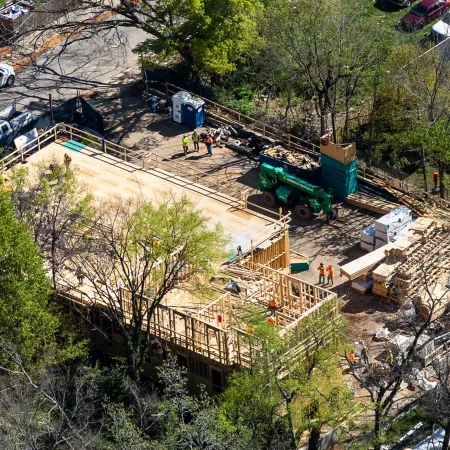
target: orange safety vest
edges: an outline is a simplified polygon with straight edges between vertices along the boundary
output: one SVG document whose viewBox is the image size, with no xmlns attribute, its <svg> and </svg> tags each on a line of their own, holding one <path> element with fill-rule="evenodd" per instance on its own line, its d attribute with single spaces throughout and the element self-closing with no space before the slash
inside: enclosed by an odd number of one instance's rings
<svg viewBox="0 0 450 450">
<path fill-rule="evenodd" d="M 329 277 L 333 277 L 334 275 L 334 269 L 331 267 L 329 267 L 327 268 L 328 274 Z"/>
<path fill-rule="evenodd" d="M 319 266 L 318 269 L 320 272 L 320 274 L 325 274 L 325 267 L 323 266 Z"/>
<path fill-rule="evenodd" d="M 350 351 L 349 358 L 349 362 L 353 363 L 355 360 L 355 356 L 353 350 L 351 353 Z"/>
<path fill-rule="evenodd" d="M 269 308 L 275 308 L 276 306 L 276 302 L 273 300 L 269 301 L 268 304 Z"/>
</svg>

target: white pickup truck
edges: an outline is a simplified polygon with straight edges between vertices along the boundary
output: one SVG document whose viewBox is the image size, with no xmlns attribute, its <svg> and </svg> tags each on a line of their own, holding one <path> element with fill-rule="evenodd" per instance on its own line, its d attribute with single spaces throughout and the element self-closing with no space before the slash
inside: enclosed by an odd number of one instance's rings
<svg viewBox="0 0 450 450">
<path fill-rule="evenodd" d="M 17 111 L 15 103 L 0 111 L 0 147 L 7 147 L 11 146 L 15 138 L 21 133 L 28 131 L 28 126 L 33 126 L 36 116 L 29 110 Z"/>
<path fill-rule="evenodd" d="M 0 64 L 0 88 L 3 87 L 8 87 L 12 86 L 15 80 L 15 73 L 13 67 L 10 66 L 6 64 Z"/>
</svg>

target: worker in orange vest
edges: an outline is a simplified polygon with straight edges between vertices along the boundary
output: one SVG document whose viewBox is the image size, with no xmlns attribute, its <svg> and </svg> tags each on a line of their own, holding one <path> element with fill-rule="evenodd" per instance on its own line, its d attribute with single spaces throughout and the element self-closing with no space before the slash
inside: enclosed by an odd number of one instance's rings
<svg viewBox="0 0 450 450">
<path fill-rule="evenodd" d="M 268 303 L 268 307 L 272 315 L 275 314 L 276 308 L 276 304 L 275 300 L 270 300 Z"/>
<path fill-rule="evenodd" d="M 353 350 L 352 350 L 349 355 L 348 360 L 351 367 L 353 367 L 355 364 L 355 354 Z"/>
<path fill-rule="evenodd" d="M 327 284 L 330 284 L 330 281 L 332 286 L 333 284 L 334 270 L 332 265 L 331 264 L 327 266 Z"/>
<path fill-rule="evenodd" d="M 323 263 L 321 262 L 318 268 L 319 272 L 319 284 L 323 283 L 324 285 L 325 281 L 325 267 Z"/>
</svg>

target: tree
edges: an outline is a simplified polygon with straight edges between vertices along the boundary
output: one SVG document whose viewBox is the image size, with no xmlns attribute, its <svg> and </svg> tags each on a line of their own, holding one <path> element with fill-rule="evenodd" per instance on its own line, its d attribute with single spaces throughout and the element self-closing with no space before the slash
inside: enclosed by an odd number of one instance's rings
<svg viewBox="0 0 450 450">
<path fill-rule="evenodd" d="M 309 97 L 314 103 L 317 115 L 320 119 L 321 134 L 325 134 L 327 117 L 331 115 L 331 127 L 335 141 L 337 141 L 337 113 L 344 109 L 348 121 L 348 112 L 365 72 L 379 66 L 385 53 L 379 51 L 382 39 L 378 39 L 379 26 L 367 20 L 357 3 L 337 0 L 330 3 L 322 0 L 311 2 L 304 0 L 289 1 L 279 0 L 268 11 L 270 26 L 266 26 L 266 35 L 281 54 L 285 54 L 294 66 L 308 87 Z"/>
<path fill-rule="evenodd" d="M 423 140 L 423 146 L 425 155 L 433 161 L 437 165 L 439 176 L 439 185 L 440 197 L 444 199 L 445 193 L 445 175 L 450 163 L 450 118 L 443 118 L 432 123 L 424 131 L 422 127 L 424 137 Z"/>
<path fill-rule="evenodd" d="M 449 78 L 450 72 L 450 60 L 437 49 L 429 49 L 424 52 L 422 47 L 408 46 L 397 46 L 393 51 L 389 59 L 389 66 L 395 76 L 397 83 L 398 97 L 408 98 L 409 109 L 404 114 L 410 116 L 414 114 L 420 124 L 425 125 L 420 127 L 422 134 L 422 142 L 428 140 L 430 144 L 437 129 L 431 130 L 435 122 L 447 119 L 450 100 Z M 426 175 L 427 157 L 428 157 L 426 145 L 422 145 L 418 150 L 420 150 L 424 177 L 424 190 L 428 192 L 428 185 Z M 444 158 L 442 165 L 447 165 Z M 431 133 L 430 138 L 426 137 Z"/>
<path fill-rule="evenodd" d="M 335 320 L 330 309 L 330 315 L 324 306 L 319 317 L 307 319 L 291 336 L 280 337 L 276 328 L 260 321 L 256 316 L 251 322 L 251 327 L 255 329 L 247 338 L 258 342 L 263 350 L 250 371 L 237 372 L 231 376 L 229 386 L 223 395 L 222 407 L 229 421 L 244 435 L 248 435 L 250 440 L 256 447 L 268 449 L 297 449 L 300 438 L 306 431 L 309 435 L 309 449 L 316 450 L 319 446 L 319 441 L 322 428 L 327 424 L 331 429 L 338 430 L 340 420 L 354 410 L 355 406 L 351 392 L 345 385 L 338 363 L 340 341 L 345 328 L 343 323 Z M 328 328 L 329 334 L 326 343 L 322 337 L 324 328 Z M 291 356 L 303 352 L 296 360 Z"/>
<path fill-rule="evenodd" d="M 55 448 L 93 448 L 98 443 L 103 422 L 102 403 L 103 399 L 89 368 L 78 368 L 74 366 L 45 366 L 38 371 L 26 368 L 22 359 L 12 344 L 0 337 L 0 347 L 2 354 L 6 354 L 14 369 L 1 365 L 0 369 L 3 373 L 0 379 L 0 444 L 3 449 L 10 450 L 18 448 L 27 448 L 35 450 Z"/>
<path fill-rule="evenodd" d="M 220 224 L 210 227 L 207 219 L 185 196 L 178 200 L 168 196 L 156 206 L 150 203 L 141 203 L 120 199 L 103 202 L 99 207 L 97 217 L 93 222 L 89 232 L 84 235 L 85 248 L 71 257 L 72 267 L 82 266 L 86 278 L 91 284 L 98 302 L 102 304 L 106 314 L 123 340 L 129 373 L 133 380 L 137 380 L 146 357 L 151 339 L 151 323 L 156 307 L 161 304 L 167 294 L 180 283 L 181 279 L 188 280 L 200 276 L 207 276 L 212 273 L 214 264 L 223 260 L 226 241 Z"/>
<path fill-rule="evenodd" d="M 448 449 L 450 445 L 450 356 L 448 353 L 440 358 L 435 365 L 437 383 L 436 387 L 426 394 L 423 400 L 426 412 L 429 418 L 444 429 L 445 433 L 442 449 Z"/>
<path fill-rule="evenodd" d="M 427 272 L 434 268 L 425 262 L 417 268 L 419 275 L 420 287 L 416 292 L 416 296 L 409 299 L 410 303 L 415 306 L 415 310 L 419 312 L 425 301 L 428 311 L 426 317 L 418 314 L 412 319 L 401 313 L 398 316 L 398 324 L 411 339 L 407 349 L 398 356 L 395 361 L 383 364 L 382 370 L 373 365 L 351 366 L 349 371 L 361 388 L 365 389 L 369 396 L 373 407 L 373 428 L 372 443 L 375 450 L 380 450 L 383 442 L 383 426 L 388 420 L 392 407 L 401 388 L 402 382 L 410 379 L 415 369 L 421 367 L 420 358 L 420 353 L 434 338 L 426 335 L 440 319 L 438 313 L 447 302 L 449 290 L 445 285 L 445 289 L 436 289 L 436 283 L 432 283 Z"/>
<path fill-rule="evenodd" d="M 0 274 L 0 327 L 3 337 L 13 344 L 17 349 L 25 365 L 34 364 L 38 365 L 46 358 L 57 362 L 67 351 L 66 356 L 75 355 L 80 349 L 77 345 L 65 347 L 63 324 L 63 318 L 53 306 L 48 303 L 51 292 L 43 262 L 40 256 L 39 251 L 25 225 L 20 223 L 15 215 L 14 209 L 6 193 L 1 190 L 0 195 L 0 253 L 1 257 Z M 0 359 L 3 364 L 7 364 L 7 355 L 0 352 Z"/>
<path fill-rule="evenodd" d="M 182 58 L 196 74 L 213 75 L 221 75 L 234 70 L 246 51 L 251 48 L 259 38 L 256 23 L 262 4 L 259 0 L 208 0 L 204 1 L 194 0 L 123 0 L 119 2 L 112 2 L 108 0 L 82 0 L 77 10 L 77 16 L 67 15 L 64 19 L 50 25 L 55 30 L 70 37 L 65 44 L 70 45 L 74 36 L 80 29 L 84 30 L 78 39 L 85 39 L 104 30 L 114 30 L 119 33 L 118 27 L 136 28 L 144 30 L 150 37 L 138 47 L 138 51 L 154 61 L 156 51 L 164 57 L 177 55 Z M 45 26 L 32 30 L 44 33 L 49 27 Z"/>
<path fill-rule="evenodd" d="M 49 256 L 51 267 L 53 289 L 56 289 L 56 277 L 59 270 L 70 257 L 77 252 L 76 237 L 83 233 L 92 217 L 92 195 L 79 183 L 73 170 L 54 158 L 52 158 L 34 166 L 31 175 L 24 167 L 13 171 L 11 182 L 12 189 L 11 198 L 19 219 L 27 224 L 34 237 L 34 241 L 40 248 L 43 256 Z"/>
</svg>

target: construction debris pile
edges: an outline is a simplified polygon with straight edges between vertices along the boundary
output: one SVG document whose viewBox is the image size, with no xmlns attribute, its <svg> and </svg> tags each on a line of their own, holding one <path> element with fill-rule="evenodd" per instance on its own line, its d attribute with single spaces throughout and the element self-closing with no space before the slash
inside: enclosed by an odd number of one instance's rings
<svg viewBox="0 0 450 450">
<path fill-rule="evenodd" d="M 371 288 L 373 293 L 390 299 L 401 305 L 408 305 L 412 302 L 419 305 L 419 311 L 424 317 L 429 315 L 438 316 L 443 313 L 450 300 L 449 283 L 449 273 L 446 263 L 450 257 L 450 237 L 448 225 L 443 225 L 430 218 L 418 218 L 403 236 L 363 257 L 341 267 L 341 274 L 353 280 L 354 286 L 359 292 L 365 292 Z"/>
<path fill-rule="evenodd" d="M 411 210 L 405 207 L 399 206 L 373 223 L 368 227 L 362 230 L 360 244 L 361 248 L 370 252 L 384 246 L 390 242 L 394 242 L 399 239 L 402 235 L 408 231 L 412 223 L 412 214 Z"/>
<path fill-rule="evenodd" d="M 317 160 L 305 154 L 299 152 L 286 149 L 280 146 L 276 146 L 272 145 L 259 154 L 259 163 L 261 164 L 265 163 L 275 167 L 281 167 L 286 172 L 290 174 L 317 186 L 320 184 L 321 165 Z"/>
<path fill-rule="evenodd" d="M 294 152 L 283 148 L 280 145 L 275 147 L 271 147 L 264 151 L 264 155 L 271 157 L 280 161 L 288 163 L 296 166 L 300 166 L 307 169 L 317 168 L 321 166 L 319 163 L 307 155 L 298 152 Z"/>
</svg>

